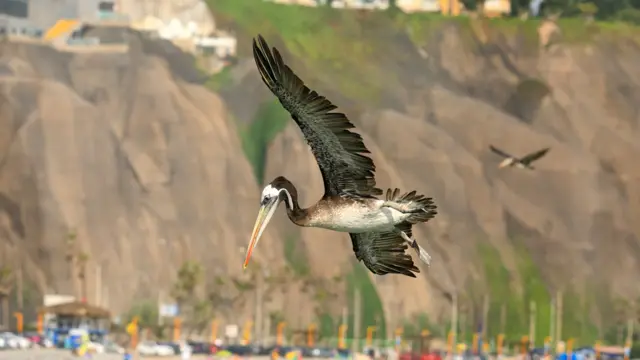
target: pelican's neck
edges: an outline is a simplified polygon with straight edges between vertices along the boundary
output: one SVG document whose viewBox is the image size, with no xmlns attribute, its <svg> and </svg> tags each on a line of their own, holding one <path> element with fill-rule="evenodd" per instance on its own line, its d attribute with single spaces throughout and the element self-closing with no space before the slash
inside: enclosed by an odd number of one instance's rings
<svg viewBox="0 0 640 360">
<path fill-rule="evenodd" d="M 294 223 L 298 225 L 302 225 L 303 221 L 307 216 L 307 210 L 300 207 L 298 201 L 297 190 L 293 185 L 289 183 L 287 187 L 283 187 L 281 190 L 283 194 L 283 201 L 285 202 L 288 218 Z"/>
<path fill-rule="evenodd" d="M 288 212 L 299 210 L 300 208 L 298 201 L 296 192 L 294 191 L 292 192 L 285 188 L 280 189 L 280 191 L 283 194 L 282 199 L 285 203 Z"/>
</svg>

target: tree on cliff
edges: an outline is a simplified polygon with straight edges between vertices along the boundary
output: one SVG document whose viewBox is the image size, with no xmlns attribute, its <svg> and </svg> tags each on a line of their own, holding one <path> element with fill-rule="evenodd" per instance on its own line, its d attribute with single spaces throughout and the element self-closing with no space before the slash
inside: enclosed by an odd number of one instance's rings
<svg viewBox="0 0 640 360">
<path fill-rule="evenodd" d="M 462 0 L 461 2 L 465 8 L 472 11 L 476 11 L 478 14 L 482 14 L 483 12 L 485 0 Z M 527 1 L 529 0 L 525 0 L 523 1 Z"/>
<path fill-rule="evenodd" d="M 13 272 L 10 267 L 4 265 L 0 267 L 0 301 L 2 304 L 2 316 L 1 323 L 4 328 L 7 329 L 9 328 L 9 299 L 14 283 L 14 279 Z"/>
<path fill-rule="evenodd" d="M 203 270 L 201 264 L 195 261 L 190 260 L 183 263 L 179 269 L 177 275 L 177 279 L 172 288 L 171 293 L 172 297 L 177 301 L 179 306 L 187 303 L 195 297 L 195 293 L 202 280 Z"/>
<path fill-rule="evenodd" d="M 86 299 L 88 293 L 86 271 L 86 267 L 89 259 L 89 255 L 80 249 L 77 235 L 73 230 L 67 234 L 65 243 L 66 245 L 66 260 L 69 267 L 69 276 L 72 283 L 74 297 L 82 299 Z"/>
<path fill-rule="evenodd" d="M 614 20 L 619 19 L 621 14 L 640 10 L 640 0 L 620 0 L 616 1 L 606 0 L 545 0 L 541 5 L 541 13 L 545 14 L 554 13 L 561 13 L 563 17 L 570 17 L 583 15 L 585 8 L 591 13 L 593 9 L 597 9 L 596 17 L 601 20 Z M 528 7 L 528 2 L 525 0 L 516 0 L 517 7 Z M 589 4 L 586 8 L 585 4 Z"/>
<path fill-rule="evenodd" d="M 79 285 L 80 278 L 78 273 L 77 258 L 78 253 L 77 246 L 77 236 L 74 231 L 70 231 L 67 235 L 65 243 L 66 247 L 66 254 L 65 258 L 68 265 L 69 271 L 69 279 L 71 282 L 73 290 L 72 293 L 76 298 L 80 297 L 79 290 L 80 286 Z"/>
<path fill-rule="evenodd" d="M 77 254 L 76 261 L 76 265 L 78 269 L 77 272 L 78 276 L 81 286 L 81 299 L 87 299 L 88 293 L 88 289 L 86 272 L 87 268 L 87 263 L 89 259 L 89 255 L 82 251 Z"/>
<path fill-rule="evenodd" d="M 210 322 L 211 318 L 211 307 L 208 301 L 199 296 L 198 291 L 202 284 L 204 270 L 202 266 L 198 261 L 185 261 L 178 270 L 177 278 L 173 285 L 171 292 L 171 296 L 175 299 L 178 305 L 180 313 L 186 321 L 185 325 L 189 325 L 188 330 L 202 331 Z"/>
</svg>

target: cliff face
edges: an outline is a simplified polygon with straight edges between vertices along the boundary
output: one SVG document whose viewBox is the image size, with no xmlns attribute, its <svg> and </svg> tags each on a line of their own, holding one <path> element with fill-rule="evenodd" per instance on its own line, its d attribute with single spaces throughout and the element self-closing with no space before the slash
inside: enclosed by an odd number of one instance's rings
<svg viewBox="0 0 640 360">
<path fill-rule="evenodd" d="M 220 98 L 200 85 L 188 82 L 169 70 L 169 63 L 177 61 L 144 51 L 149 46 L 132 32 L 129 52 L 124 54 L 85 53 L 79 54 L 60 53 L 47 47 L 28 44 L 2 43 L 0 47 L 0 127 L 0 151 L 2 160 L 0 172 L 0 250 L 2 264 L 14 269 L 22 262 L 29 288 L 45 293 L 77 293 L 65 258 L 68 233 L 76 232 L 79 251 L 87 254 L 88 301 L 96 301 L 97 268 L 101 268 L 104 301 L 117 313 L 128 309 L 135 300 L 156 298 L 161 291 L 167 294 L 177 268 L 185 260 L 194 259 L 203 263 L 209 274 L 224 274 L 239 271 L 243 256 L 239 249 L 248 241 L 259 194 L 250 167 L 242 152 L 236 131 Z M 260 255 L 267 256 L 271 250 L 265 245 Z"/>
<path fill-rule="evenodd" d="M 578 30 L 548 23 L 542 25 L 513 21 L 503 28 L 498 21 L 431 21 L 419 18 L 402 24 L 385 22 L 374 14 L 347 15 L 316 9 L 317 22 L 333 25 L 329 30 L 314 27 L 313 22 L 305 27 L 237 17 L 232 3 L 211 0 L 213 10 L 223 15 L 242 37 L 262 33 L 274 45 L 284 50 L 286 59 L 307 84 L 336 103 L 355 123 L 375 159 L 379 186 L 414 190 L 434 197 L 440 211 L 436 218 L 413 232 L 433 255 L 432 268 L 422 268 L 424 276 L 418 280 L 400 277 L 373 279 L 388 317 L 426 312 L 435 320 L 447 317 L 451 294 L 456 291 L 477 318 L 484 293 L 492 295 L 491 315 L 498 320 L 500 304 L 519 298 L 517 307 L 525 308 L 523 297 L 542 303 L 557 289 L 581 294 L 584 300 L 574 306 L 584 312 L 612 309 L 611 299 L 640 297 L 640 236 L 638 196 L 640 172 L 635 160 L 640 154 L 640 73 L 634 63 L 640 55 L 640 46 L 630 35 L 638 29 L 628 28 L 612 33 L 572 21 Z M 301 201 L 307 206 L 323 194 L 320 173 L 298 129 L 291 123 L 274 141 L 268 152 L 266 182 L 282 173 L 301 189 Z M 320 230 L 305 230 L 298 232 L 314 271 L 328 273 L 337 271 L 353 260 L 348 236 Z M 552 151 L 536 164 L 536 171 L 496 168 L 501 159 L 488 150 L 489 143 L 520 155 L 548 146 Z M 254 94 L 261 83 L 254 72 L 235 78 L 236 87 L 222 93 L 241 122 L 252 119 L 247 107 L 234 106 L 233 99 L 241 94 Z M 294 13 L 301 19 L 305 9 L 282 10 L 281 19 Z M 264 91 L 253 99 L 271 99 L 271 95 Z M 348 15 L 360 20 L 346 24 Z M 249 41 L 239 43 L 240 49 L 249 47 Z M 602 316 L 594 315 L 603 327 Z"/>
<path fill-rule="evenodd" d="M 640 74 L 634 61 L 640 56 L 640 46 L 628 37 L 594 33 L 586 42 L 564 34 L 548 47 L 539 47 L 528 29 L 502 29 L 493 24 L 448 22 L 389 24 L 363 18 L 348 26 L 335 25 L 332 35 L 299 31 L 293 36 L 268 24 L 251 22 L 253 28 L 238 29 L 240 49 L 249 49 L 249 36 L 262 31 L 306 82 L 340 106 L 356 124 L 375 160 L 379 186 L 418 191 L 434 198 L 440 210 L 436 218 L 413 232 L 433 256 L 433 265 L 418 279 L 389 276 L 371 279 L 388 321 L 425 312 L 436 322 L 448 314 L 449 299 L 455 291 L 473 309 L 487 292 L 496 304 L 524 298 L 545 302 L 551 289 L 585 294 L 603 310 L 611 299 L 639 297 L 640 247 L 639 168 L 634 164 L 639 154 Z M 189 258 L 202 262 L 209 277 L 238 275 L 258 202 L 259 191 L 227 107 L 241 126 L 250 124 L 262 102 L 272 100 L 247 57 L 231 73 L 232 81 L 221 88 L 222 98 L 202 87 L 187 58 L 168 57 L 163 47 L 131 35 L 127 54 L 69 54 L 34 45 L 3 43 L 0 49 L 0 215 L 0 246 L 3 264 L 23 263 L 28 279 L 38 291 L 67 293 L 75 291 L 65 258 L 67 234 L 76 232 L 80 249 L 88 254 L 89 300 L 95 293 L 95 269 L 100 268 L 109 304 L 115 312 L 125 311 L 134 301 L 168 291 L 178 265 Z M 353 272 L 354 259 L 347 235 L 322 230 L 294 228 L 281 210 L 255 255 L 277 267 L 296 259 L 315 276 L 331 280 Z M 299 187 L 304 206 L 316 201 L 322 193 L 320 171 L 293 121 L 268 145 L 265 181 L 284 174 Z M 532 172 L 495 168 L 499 160 L 487 150 L 490 143 L 518 155 L 550 145 L 551 151 Z M 312 319 L 315 306 L 293 281 L 284 296 L 272 296 L 265 312 L 293 308 L 304 316 L 291 324 L 303 325 Z M 296 254 L 284 255 L 294 245 Z"/>
</svg>

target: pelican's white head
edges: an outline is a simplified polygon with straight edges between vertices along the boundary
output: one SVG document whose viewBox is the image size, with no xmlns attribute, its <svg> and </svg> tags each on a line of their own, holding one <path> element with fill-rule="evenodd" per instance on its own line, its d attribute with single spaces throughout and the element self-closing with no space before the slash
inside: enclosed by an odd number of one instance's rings
<svg viewBox="0 0 640 360">
<path fill-rule="evenodd" d="M 249 245 L 247 249 L 246 257 L 243 266 L 246 269 L 253 250 L 256 246 L 263 232 L 276 211 L 279 204 L 284 200 L 289 208 L 293 211 L 293 203 L 291 195 L 284 186 L 284 182 L 280 179 L 284 179 L 288 184 L 288 180 L 281 177 L 278 177 L 264 188 L 261 194 L 260 207 L 259 213 L 254 226 Z"/>
</svg>

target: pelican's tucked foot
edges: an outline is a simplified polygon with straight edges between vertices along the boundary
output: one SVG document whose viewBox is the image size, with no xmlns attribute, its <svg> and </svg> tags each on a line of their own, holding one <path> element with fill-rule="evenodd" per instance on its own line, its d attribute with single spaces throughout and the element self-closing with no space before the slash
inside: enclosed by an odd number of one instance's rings
<svg viewBox="0 0 640 360">
<path fill-rule="evenodd" d="M 425 263 L 426 265 L 430 266 L 430 261 L 431 257 L 426 250 L 425 250 L 419 245 L 415 239 L 412 239 L 403 231 L 398 230 L 401 237 L 408 243 L 410 247 L 414 249 L 418 255 L 421 261 Z"/>
<path fill-rule="evenodd" d="M 385 201 L 380 207 L 387 207 L 398 211 L 404 214 L 413 214 L 426 212 L 428 213 L 431 209 L 424 207 L 416 207 L 411 203 L 400 203 L 393 201 Z"/>
<path fill-rule="evenodd" d="M 425 249 L 418 245 L 415 239 L 414 238 L 413 243 L 415 246 L 411 245 L 416 251 L 421 261 L 425 263 L 428 267 L 430 264 L 431 257 Z"/>
</svg>

